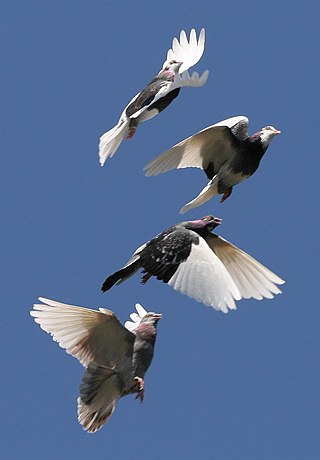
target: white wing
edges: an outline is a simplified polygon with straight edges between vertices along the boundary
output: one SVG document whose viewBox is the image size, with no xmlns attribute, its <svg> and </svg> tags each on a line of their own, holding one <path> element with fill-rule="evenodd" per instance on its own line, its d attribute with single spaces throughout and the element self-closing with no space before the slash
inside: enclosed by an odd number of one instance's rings
<svg viewBox="0 0 320 460">
<path fill-rule="evenodd" d="M 179 74 L 175 75 L 174 81 L 172 86 L 170 89 L 170 91 L 177 88 L 185 86 L 186 87 L 200 87 L 204 85 L 207 81 L 209 75 L 209 71 L 207 69 L 201 76 L 201 78 L 198 73 L 199 72 L 193 72 L 191 76 L 190 75 L 188 71 L 185 71 L 181 74 Z"/>
<path fill-rule="evenodd" d="M 121 366 L 126 353 L 132 355 L 133 344 L 135 337 L 122 325 L 111 311 L 102 308 L 98 311 L 76 306 L 70 305 L 39 297 L 42 304 L 35 304 L 30 314 L 43 330 L 52 335 L 53 340 L 58 342 L 61 347 L 66 349 L 66 352 L 76 357 L 86 368 L 91 361 L 96 361 L 102 364 L 111 365 Z"/>
<path fill-rule="evenodd" d="M 203 238 L 199 237 L 199 245 L 193 244 L 190 255 L 186 261 L 180 264 L 175 274 L 173 275 L 168 284 L 180 292 L 196 300 L 223 312 L 226 313 L 230 310 L 236 309 L 236 305 L 234 300 L 241 300 L 240 292 L 223 264 L 219 259 L 211 250 Z"/>
<path fill-rule="evenodd" d="M 172 47 L 167 53 L 167 59 L 163 65 L 163 69 L 165 68 L 169 61 L 174 60 L 178 62 L 183 62 L 179 70 L 179 73 L 183 73 L 183 72 L 196 64 L 200 60 L 202 56 L 204 51 L 205 41 L 205 30 L 203 27 L 200 32 L 198 40 L 197 39 L 196 32 L 193 28 L 190 33 L 189 42 L 186 34 L 183 29 L 180 33 L 180 42 L 177 38 L 173 38 Z"/>
<path fill-rule="evenodd" d="M 142 319 L 148 312 L 144 309 L 142 305 L 136 302 L 135 306 L 137 313 L 134 312 L 130 314 L 131 321 L 126 321 L 124 325 L 131 332 L 138 327 Z"/>
<path fill-rule="evenodd" d="M 252 257 L 243 251 L 217 235 L 211 234 L 206 239 L 209 246 L 225 266 L 243 298 L 254 298 L 260 300 L 263 298 L 273 298 L 275 294 L 282 293 L 277 285 L 282 285 L 285 281 L 275 274 Z"/>
<path fill-rule="evenodd" d="M 237 116 L 220 122 L 210 126 L 182 141 L 154 159 L 144 167 L 147 176 L 154 176 L 170 170 L 191 167 L 205 169 L 210 162 L 214 162 L 216 173 L 224 163 L 230 159 L 234 153 L 233 135 L 229 129 L 240 123 L 248 123 L 248 119 L 243 116 Z"/>
</svg>

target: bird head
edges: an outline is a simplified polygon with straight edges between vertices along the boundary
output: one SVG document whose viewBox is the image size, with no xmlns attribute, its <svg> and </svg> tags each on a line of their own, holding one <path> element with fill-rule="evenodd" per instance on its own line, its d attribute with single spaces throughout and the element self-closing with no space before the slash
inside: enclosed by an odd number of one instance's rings
<svg viewBox="0 0 320 460">
<path fill-rule="evenodd" d="M 156 326 L 157 322 L 162 318 L 162 315 L 157 313 L 152 312 L 148 312 L 141 320 L 141 323 L 139 324 L 149 324 L 155 326 Z"/>
<path fill-rule="evenodd" d="M 174 73 L 172 74 L 176 74 L 178 73 L 180 68 L 182 64 L 182 62 L 178 62 L 174 60 L 172 60 L 168 62 L 166 66 L 163 70 L 164 71 L 168 71 Z"/>
<path fill-rule="evenodd" d="M 272 126 L 267 126 L 263 128 L 262 128 L 259 133 L 261 142 L 264 147 L 267 147 L 271 141 L 273 137 L 281 133 L 281 132 L 282 131 L 278 130 Z"/>
<path fill-rule="evenodd" d="M 222 219 L 209 215 L 208 216 L 204 216 L 203 218 L 197 220 L 185 222 L 182 222 L 180 225 L 191 230 L 197 230 L 204 229 L 204 228 L 209 231 L 213 230 L 215 228 L 222 223 Z"/>
</svg>

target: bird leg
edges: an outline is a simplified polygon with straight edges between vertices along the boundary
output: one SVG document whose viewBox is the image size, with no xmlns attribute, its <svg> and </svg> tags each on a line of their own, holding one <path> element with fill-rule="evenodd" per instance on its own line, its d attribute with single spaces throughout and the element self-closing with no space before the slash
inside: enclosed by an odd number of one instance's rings
<svg viewBox="0 0 320 460">
<path fill-rule="evenodd" d="M 141 281 L 141 284 L 144 284 L 142 285 L 146 284 L 146 283 L 152 276 L 153 275 L 147 272 L 144 272 L 144 274 Z"/>
<path fill-rule="evenodd" d="M 135 133 L 138 125 L 138 123 L 136 119 L 131 119 L 129 125 L 128 133 L 127 135 L 127 139 L 131 139 Z"/>
<path fill-rule="evenodd" d="M 220 201 L 220 203 L 224 202 L 232 193 L 233 188 L 231 187 L 225 191 Z"/>
<path fill-rule="evenodd" d="M 141 404 L 142 403 L 144 398 L 144 379 L 139 377 L 135 377 L 134 379 L 136 382 L 135 388 L 136 388 L 137 395 L 135 399 L 140 399 Z"/>
<path fill-rule="evenodd" d="M 131 139 L 135 133 L 136 131 L 136 127 L 130 127 L 128 131 L 127 138 L 127 139 Z"/>
</svg>

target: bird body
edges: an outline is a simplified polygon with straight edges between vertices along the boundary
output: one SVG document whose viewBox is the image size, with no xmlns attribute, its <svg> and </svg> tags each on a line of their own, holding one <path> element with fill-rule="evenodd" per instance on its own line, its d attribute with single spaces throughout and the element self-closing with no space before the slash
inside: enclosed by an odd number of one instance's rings
<svg viewBox="0 0 320 460">
<path fill-rule="evenodd" d="M 80 395 L 78 399 L 78 419 L 85 429 L 91 432 L 98 431 L 113 413 L 117 400 L 126 395 L 136 393 L 142 402 L 144 392 L 144 376 L 150 365 L 152 360 L 157 331 L 155 326 L 162 315 L 151 312 L 146 312 L 142 306 L 137 304 L 137 313 L 132 313 L 133 322 L 127 322 L 124 327 L 110 310 L 102 308 L 97 311 L 81 307 L 69 305 L 43 298 L 38 298 L 43 304 L 36 304 L 30 313 L 43 330 L 51 334 L 54 340 L 70 354 L 77 358 L 86 369 L 80 385 Z"/>
<path fill-rule="evenodd" d="M 260 300 L 264 297 L 271 298 L 282 292 L 277 285 L 284 284 L 283 280 L 243 251 L 211 231 L 221 223 L 221 219 L 211 216 L 205 216 L 204 218 L 175 225 L 164 231 L 148 242 L 138 248 L 125 266 L 108 277 L 102 285 L 102 292 L 108 291 L 115 284 L 119 284 L 142 268 L 144 273 L 141 283 L 145 284 L 152 275 L 168 284 L 178 291 L 196 300 L 225 313 L 230 309 L 236 309 L 235 301 L 244 298 L 254 298 Z"/>
<path fill-rule="evenodd" d="M 225 201 L 230 195 L 234 186 L 249 178 L 258 168 L 261 160 L 273 137 L 281 132 L 269 125 L 249 137 L 248 130 L 249 119 L 244 116 L 237 116 L 217 123 L 182 141 L 150 162 L 145 168 L 147 176 L 157 175 L 170 170 L 191 167 L 203 169 L 209 181 L 205 188 L 201 191 L 197 197 L 185 205 L 179 212 L 183 213 L 204 203 L 217 194 L 223 194 L 221 201 Z"/>
<path fill-rule="evenodd" d="M 101 136 L 99 146 L 99 160 L 102 167 L 107 159 L 112 157 L 125 137 L 130 138 L 133 136 L 139 124 L 152 118 L 163 110 L 177 97 L 182 86 L 198 87 L 202 86 L 206 83 L 208 76 L 208 71 L 205 71 L 200 78 L 198 72 L 193 72 L 191 77 L 187 70 L 199 61 L 204 51 L 205 35 L 204 29 L 201 30 L 198 41 L 194 29 L 191 30 L 189 42 L 184 31 L 180 32 L 180 42 L 175 38 L 173 41 L 172 47 L 167 54 L 167 60 L 165 61 L 161 70 L 142 91 L 135 96 L 124 109 L 116 126 Z"/>
</svg>

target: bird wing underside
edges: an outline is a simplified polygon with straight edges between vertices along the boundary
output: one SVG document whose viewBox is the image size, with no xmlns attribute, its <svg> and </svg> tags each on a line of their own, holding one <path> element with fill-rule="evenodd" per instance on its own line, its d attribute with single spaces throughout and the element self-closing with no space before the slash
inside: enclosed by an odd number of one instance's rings
<svg viewBox="0 0 320 460">
<path fill-rule="evenodd" d="M 263 298 L 273 298 L 275 294 L 282 293 L 276 284 L 280 285 L 285 282 L 278 276 L 249 255 L 224 239 L 214 234 L 209 234 L 206 239 L 207 243 L 213 251 L 223 263 L 233 279 L 243 298 L 253 298 L 260 300 Z"/>
<path fill-rule="evenodd" d="M 70 305 L 42 298 L 38 298 L 43 304 L 35 304 L 34 309 L 31 314 L 40 327 L 51 335 L 55 341 L 70 354 L 77 358 L 86 368 L 92 360 L 108 366 L 118 368 L 124 366 L 125 355 L 132 355 L 133 347 L 135 336 L 122 325 L 111 311 L 102 308 L 98 311 Z"/>
<path fill-rule="evenodd" d="M 232 157 L 234 153 L 234 144 L 235 140 L 229 128 L 225 126 L 215 126 L 213 125 L 186 139 L 176 145 L 153 160 L 145 166 L 146 176 L 154 176 L 167 171 L 174 169 L 186 168 L 191 167 L 200 168 L 206 171 L 210 166 L 210 172 L 211 178 L 218 172 L 222 165 Z"/>
<path fill-rule="evenodd" d="M 240 299 L 240 293 L 228 272 L 221 261 L 211 250 L 203 238 L 199 238 L 198 244 L 192 244 L 190 255 L 185 262 L 181 263 L 168 284 L 178 291 L 204 304 L 222 312 L 227 313 L 229 309 L 236 309 L 235 301 Z"/>
</svg>

